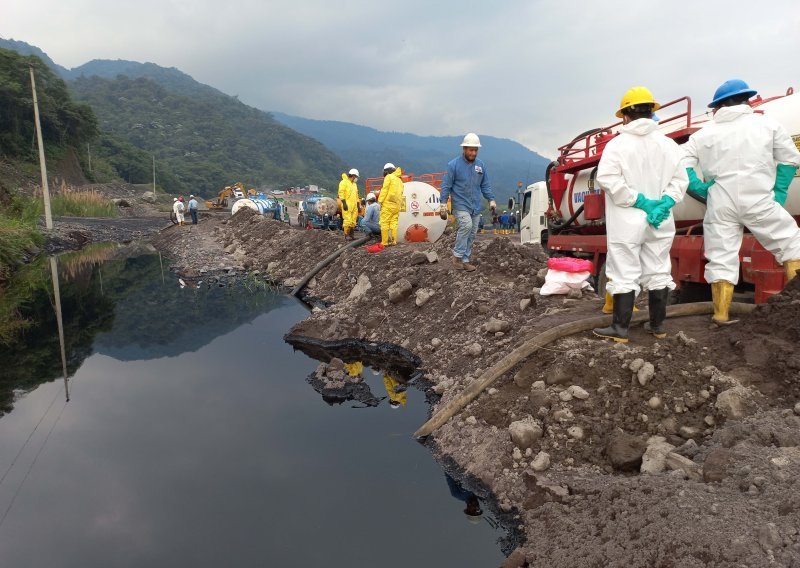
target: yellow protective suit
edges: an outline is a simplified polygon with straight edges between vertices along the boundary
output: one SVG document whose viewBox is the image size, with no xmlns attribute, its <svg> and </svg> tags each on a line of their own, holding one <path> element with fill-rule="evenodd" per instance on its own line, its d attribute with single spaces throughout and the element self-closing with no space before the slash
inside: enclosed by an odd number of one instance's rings
<svg viewBox="0 0 800 568">
<path fill-rule="evenodd" d="M 344 173 L 338 189 L 338 197 L 342 211 L 343 224 L 343 228 L 346 234 L 356 227 L 358 214 L 359 197 L 356 183 L 350 181 L 348 174 Z M 346 204 L 346 211 L 343 204 Z"/>
<path fill-rule="evenodd" d="M 359 376 L 363 373 L 364 367 L 363 363 L 361 361 L 357 361 L 352 363 L 345 363 L 344 368 L 350 377 L 355 377 Z"/>
<path fill-rule="evenodd" d="M 392 244 L 397 244 L 398 238 L 398 220 L 403 200 L 403 182 L 400 177 L 402 174 L 401 168 L 398 167 L 395 171 L 385 176 L 382 188 L 377 202 L 381 205 L 380 220 L 382 243 L 385 246 Z"/>
<path fill-rule="evenodd" d="M 397 381 L 387 374 L 384 374 L 384 384 L 390 400 L 404 407 L 407 403 L 407 394 L 405 390 L 396 393 L 395 388 L 404 384 Z"/>
</svg>

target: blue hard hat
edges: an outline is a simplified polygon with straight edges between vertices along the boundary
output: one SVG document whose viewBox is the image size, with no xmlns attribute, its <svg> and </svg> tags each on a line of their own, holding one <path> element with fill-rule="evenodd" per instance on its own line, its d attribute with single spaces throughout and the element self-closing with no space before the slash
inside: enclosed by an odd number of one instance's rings
<svg viewBox="0 0 800 568">
<path fill-rule="evenodd" d="M 746 94 L 751 97 L 757 94 L 756 90 L 750 88 L 748 84 L 744 81 L 739 79 L 731 79 L 722 84 L 714 93 L 714 99 L 708 105 L 709 108 L 714 108 L 722 101 L 731 97 L 738 95 Z"/>
</svg>

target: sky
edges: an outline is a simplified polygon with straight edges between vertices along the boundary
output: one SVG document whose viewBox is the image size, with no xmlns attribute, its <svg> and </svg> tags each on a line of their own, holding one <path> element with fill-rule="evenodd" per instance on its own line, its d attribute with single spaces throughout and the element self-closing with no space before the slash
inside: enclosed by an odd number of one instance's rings
<svg viewBox="0 0 800 568">
<path fill-rule="evenodd" d="M 784 93 L 790 85 L 800 89 L 800 3 L 796 0 L 764 0 L 754 3 L 713 0 L 644 0 L 634 3 L 617 0 L 499 0 L 495 2 L 412 0 L 326 2 L 319 0 L 147 0 L 111 2 L 107 0 L 1 0 L 0 37 L 25 41 L 41 48 L 57 63 L 71 69 L 93 59 L 126 59 L 174 67 L 254 107 L 316 119 L 345 121 L 379 129 L 426 135 L 460 135 L 469 131 L 515 140 L 547 157 L 554 157 L 558 147 L 586 130 L 612 123 L 623 93 L 635 84 L 649 87 L 660 103 L 691 96 L 693 114 L 703 113 L 717 86 L 729 78 L 742 78 L 766 97 Z"/>
</svg>

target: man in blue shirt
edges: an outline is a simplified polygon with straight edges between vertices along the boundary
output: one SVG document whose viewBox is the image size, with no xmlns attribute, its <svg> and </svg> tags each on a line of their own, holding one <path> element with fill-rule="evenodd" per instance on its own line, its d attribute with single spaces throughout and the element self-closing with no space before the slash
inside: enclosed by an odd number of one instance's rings
<svg viewBox="0 0 800 568">
<path fill-rule="evenodd" d="M 363 221 L 364 226 L 370 235 L 380 235 L 381 233 L 379 218 L 380 220 L 380 205 L 376 201 L 375 193 L 369 192 L 366 197 L 367 205 L 365 214 Z"/>
<path fill-rule="evenodd" d="M 195 195 L 190 195 L 190 200 L 188 203 L 188 207 L 192 220 L 192 224 L 198 224 L 198 203 L 194 196 Z"/>
<path fill-rule="evenodd" d="M 475 271 L 477 267 L 469 263 L 472 247 L 479 225 L 481 210 L 481 198 L 486 197 L 493 212 L 496 207 L 495 197 L 492 191 L 484 163 L 476 157 L 481 146 L 479 138 L 475 133 L 468 133 L 462 141 L 463 155 L 448 162 L 447 171 L 442 183 L 440 197 L 442 214 L 446 214 L 448 197 L 452 200 L 452 210 L 458 225 L 455 244 L 453 251 L 453 264 L 457 270 Z"/>
</svg>

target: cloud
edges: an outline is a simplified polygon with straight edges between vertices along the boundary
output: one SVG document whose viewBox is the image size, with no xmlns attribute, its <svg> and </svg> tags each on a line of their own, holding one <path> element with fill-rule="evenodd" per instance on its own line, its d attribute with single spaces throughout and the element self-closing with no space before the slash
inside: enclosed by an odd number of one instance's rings
<svg viewBox="0 0 800 568">
<path fill-rule="evenodd" d="M 689 95 L 699 113 L 718 84 L 731 77 L 742 77 L 767 95 L 783 93 L 793 79 L 800 13 L 792 0 L 777 0 L 761 11 L 746 10 L 720 0 L 702 2 L 653 0 L 635 5 L 619 0 L 531 1 L 434 3 L 417 0 L 377 2 L 354 0 L 345 5 L 317 0 L 212 2 L 208 0 L 142 1 L 134 4 L 84 0 L 65 3 L 55 0 L 13 3 L 0 27 L 0 35 L 35 43 L 62 65 L 75 66 L 94 58 L 124 58 L 173 66 L 258 108 L 426 135 L 461 134 L 468 131 L 513 138 L 546 155 L 582 131 L 611 122 L 621 94 L 632 85 L 644 84 L 662 101 Z"/>
</svg>

